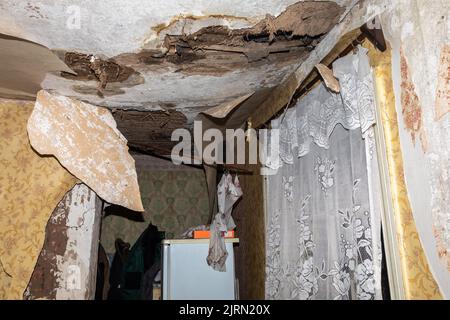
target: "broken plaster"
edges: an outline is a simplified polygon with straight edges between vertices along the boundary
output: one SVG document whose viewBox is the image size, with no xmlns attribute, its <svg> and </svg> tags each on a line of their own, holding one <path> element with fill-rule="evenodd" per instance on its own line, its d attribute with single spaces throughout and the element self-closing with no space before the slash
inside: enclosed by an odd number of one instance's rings
<svg viewBox="0 0 450 320">
<path fill-rule="evenodd" d="M 52 94 L 42 89 L 38 94 L 34 109 L 28 121 L 28 133 L 31 145 L 39 153 L 45 155 L 54 155 L 65 168 L 95 191 L 105 201 L 123 206 L 135 211 L 143 211 L 135 167 L 133 159 L 128 152 L 127 141 L 116 127 L 116 123 L 109 110 L 62 96 Z"/>
</svg>

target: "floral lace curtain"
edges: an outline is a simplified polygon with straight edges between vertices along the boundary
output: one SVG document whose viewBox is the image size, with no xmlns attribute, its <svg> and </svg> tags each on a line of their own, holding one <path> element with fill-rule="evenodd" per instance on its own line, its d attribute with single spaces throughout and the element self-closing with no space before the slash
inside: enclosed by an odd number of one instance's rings
<svg viewBox="0 0 450 320">
<path fill-rule="evenodd" d="M 266 299 L 381 299 L 380 191 L 373 134 L 374 110 L 373 88 L 366 53 L 362 48 L 358 53 L 341 58 L 334 63 L 333 69 L 340 82 L 341 94 L 332 94 L 321 84 L 299 101 L 296 107 L 272 122 L 272 126 L 280 128 L 279 157 L 272 157 L 266 165 L 279 171 L 267 177 L 267 194 L 272 195 L 267 199 L 266 240 Z"/>
</svg>

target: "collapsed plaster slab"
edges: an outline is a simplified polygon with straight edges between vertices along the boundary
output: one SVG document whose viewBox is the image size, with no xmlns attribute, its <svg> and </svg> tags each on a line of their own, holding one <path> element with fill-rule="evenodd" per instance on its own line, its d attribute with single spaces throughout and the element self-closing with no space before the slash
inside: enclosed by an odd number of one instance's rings
<svg viewBox="0 0 450 320">
<path fill-rule="evenodd" d="M 442 0 L 428 1 L 412 0 L 399 0 L 396 6 L 382 15 L 381 20 L 386 38 L 392 47 L 393 81 L 399 127 L 399 133 L 404 165 L 404 173 L 413 215 L 421 241 L 433 275 L 445 299 L 450 298 L 450 201 L 450 188 L 450 162 L 450 118 L 448 113 L 442 112 L 442 107 L 436 108 L 444 97 L 441 90 L 448 84 L 448 70 L 442 71 L 446 63 L 442 59 L 449 44 L 448 32 L 450 5 L 448 1 Z"/>
<path fill-rule="evenodd" d="M 39 91 L 34 109 L 28 121 L 27 129 L 31 145 L 40 155 L 54 155 L 65 168 L 95 191 L 105 201 L 123 206 L 136 211 L 143 211 L 134 161 L 128 152 L 127 141 L 117 128 L 116 123 L 109 110 L 62 96 L 52 94 L 46 91 Z"/>
<path fill-rule="evenodd" d="M 48 73 L 41 85 L 43 89 L 90 103 L 114 109 L 155 110 L 166 110 L 170 108 L 183 113 L 190 123 L 200 112 L 248 94 L 276 86 L 305 60 L 310 52 L 339 18 L 342 11 L 353 0 L 319 1 L 274 0 L 264 1 L 240 1 L 236 0 L 214 1 L 174 0 L 169 3 L 155 0 L 120 1 L 99 1 L 91 2 L 62 0 L 55 4 L 45 3 L 30 5 L 24 1 L 5 0 L 0 7 L 0 32 L 35 41 L 49 47 L 70 65 L 75 60 L 66 57 L 92 57 L 111 70 L 119 72 L 112 74 L 97 73 L 90 67 L 80 70 L 78 65 L 73 68 L 80 75 L 72 76 L 56 72 Z M 129 77 L 121 77 L 130 73 L 120 71 L 134 69 Z"/>
</svg>

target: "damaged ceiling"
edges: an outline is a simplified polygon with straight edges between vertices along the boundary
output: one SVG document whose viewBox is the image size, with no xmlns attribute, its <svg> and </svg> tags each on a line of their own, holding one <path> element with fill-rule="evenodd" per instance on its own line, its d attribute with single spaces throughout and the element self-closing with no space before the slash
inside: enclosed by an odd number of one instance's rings
<svg viewBox="0 0 450 320">
<path fill-rule="evenodd" d="M 3 0 L 0 4 L 0 33 L 34 42 L 46 47 L 71 69 L 49 70 L 40 85 L 43 89 L 96 105 L 110 108 L 117 120 L 117 110 L 134 110 L 124 122 L 116 121 L 128 140 L 138 144 L 145 140 L 158 141 L 168 138 L 167 119 L 175 118 L 174 125 L 188 127 L 199 113 L 246 95 L 253 94 L 255 99 L 277 85 L 298 67 L 339 20 L 351 0 L 329 1 L 309 1 L 283 0 L 252 1 L 227 0 L 223 1 L 189 0 L 159 1 L 153 0 L 115 1 L 32 1 Z M 155 127 L 136 126 L 128 119 L 135 119 L 141 123 L 152 122 Z M 143 111 L 155 111 L 154 117 L 138 120 L 139 116 L 146 117 Z"/>
</svg>

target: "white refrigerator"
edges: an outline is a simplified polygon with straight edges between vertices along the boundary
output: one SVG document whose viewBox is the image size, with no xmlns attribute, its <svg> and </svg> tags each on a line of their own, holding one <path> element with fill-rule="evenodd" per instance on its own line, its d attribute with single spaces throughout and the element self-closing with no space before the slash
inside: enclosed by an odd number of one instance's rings
<svg viewBox="0 0 450 320">
<path fill-rule="evenodd" d="M 206 262 L 206 258 L 208 254 L 209 243 L 209 239 L 184 239 L 162 240 L 162 300 L 236 300 L 235 270 L 234 261 L 233 245 L 239 241 L 237 238 L 225 239 L 228 256 L 226 260 L 226 272 L 221 272 L 213 270 Z"/>
</svg>

